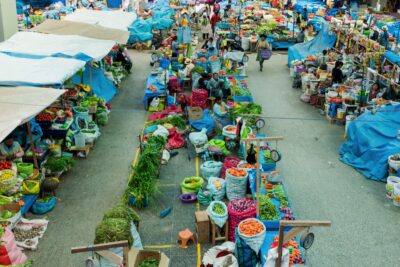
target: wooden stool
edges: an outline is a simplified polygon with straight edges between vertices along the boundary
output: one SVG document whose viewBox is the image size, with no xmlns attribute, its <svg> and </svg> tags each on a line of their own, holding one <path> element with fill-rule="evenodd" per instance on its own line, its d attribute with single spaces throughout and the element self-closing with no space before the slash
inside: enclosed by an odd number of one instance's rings
<svg viewBox="0 0 400 267">
<path fill-rule="evenodd" d="M 185 90 L 189 90 L 189 92 L 192 88 L 191 87 L 191 79 L 189 78 L 184 78 L 183 81 L 182 88 L 183 92 Z"/>
<path fill-rule="evenodd" d="M 84 145 L 86 146 L 81 148 L 77 147 L 72 147 L 70 150 L 70 152 L 74 154 L 76 157 L 79 152 L 82 152 L 84 156 L 82 157 L 86 159 L 88 156 L 90 152 L 90 148 L 92 148 L 88 145 Z"/>
<path fill-rule="evenodd" d="M 226 222 L 224 227 L 222 228 L 221 228 L 218 226 L 211 220 L 211 224 L 212 236 L 211 235 L 212 240 L 212 244 L 215 245 L 215 242 L 218 241 L 228 241 L 228 223 Z"/>
<path fill-rule="evenodd" d="M 195 239 L 193 233 L 187 228 L 184 230 L 179 232 L 177 239 L 177 242 L 178 244 L 180 239 L 181 241 L 181 247 L 183 248 L 187 248 L 187 243 L 189 240 L 193 240 L 191 241 L 195 242 Z"/>
<path fill-rule="evenodd" d="M 197 237 L 197 241 L 200 243 L 209 243 L 210 231 L 210 221 L 208 216 L 207 211 L 196 211 L 195 213 L 196 227 Z"/>
</svg>

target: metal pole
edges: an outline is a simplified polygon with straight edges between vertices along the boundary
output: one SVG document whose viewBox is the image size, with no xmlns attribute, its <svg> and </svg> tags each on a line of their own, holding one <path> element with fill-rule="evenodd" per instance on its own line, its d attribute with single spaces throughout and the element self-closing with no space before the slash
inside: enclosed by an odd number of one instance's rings
<svg viewBox="0 0 400 267">
<path fill-rule="evenodd" d="M 33 159 L 34 165 L 36 169 L 39 169 L 38 162 L 35 151 L 35 146 L 33 141 L 31 129 L 30 122 L 27 122 L 27 130 L 30 141 L 30 148 L 32 152 Z"/>
</svg>

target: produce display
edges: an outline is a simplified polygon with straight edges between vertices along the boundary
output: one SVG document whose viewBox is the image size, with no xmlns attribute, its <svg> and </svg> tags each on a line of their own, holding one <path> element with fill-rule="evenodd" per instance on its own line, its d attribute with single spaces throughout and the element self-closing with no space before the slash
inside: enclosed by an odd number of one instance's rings
<svg viewBox="0 0 400 267">
<path fill-rule="evenodd" d="M 244 235 L 249 236 L 254 236 L 264 231 L 265 228 L 263 224 L 256 220 L 249 219 L 239 224 L 239 232 Z"/>
<path fill-rule="evenodd" d="M 289 255 L 290 253 L 289 260 L 289 264 L 290 266 L 294 264 L 304 264 L 305 262 L 302 256 L 302 254 L 299 248 L 298 242 L 293 239 L 292 239 L 283 245 L 283 248 L 285 248 L 289 250 Z M 271 248 L 277 247 L 278 246 L 279 236 L 275 236 L 274 238 L 274 242 L 271 244 Z"/>
<path fill-rule="evenodd" d="M 46 164 L 45 162 L 45 168 L 53 173 L 60 172 L 64 171 L 72 167 L 74 163 L 74 161 L 72 157 L 50 157 L 47 160 Z"/>
<path fill-rule="evenodd" d="M 260 209 L 259 207 L 260 213 L 260 219 L 263 220 L 274 220 L 278 219 L 279 213 L 276 207 L 268 196 L 262 195 L 260 193 L 260 199 L 259 204 L 260 202 Z"/>
<path fill-rule="evenodd" d="M 231 200 L 228 204 L 228 208 L 237 212 L 241 213 L 246 212 L 252 210 L 256 208 L 256 205 L 254 201 L 250 199 L 244 198 L 237 198 L 239 199 Z"/>
<path fill-rule="evenodd" d="M 5 181 L 11 179 L 15 177 L 15 172 L 13 170 L 9 170 L 5 169 L 1 171 L 0 176 L 0 181 Z"/>
<path fill-rule="evenodd" d="M 11 169 L 12 167 L 12 163 L 6 160 L 2 160 L 4 161 L 0 161 L 0 171 L 2 170 Z"/>
<path fill-rule="evenodd" d="M 137 226 L 135 227 L 139 227 L 140 218 L 138 214 L 130 207 L 124 204 L 119 204 L 109 209 L 104 215 L 103 220 L 106 219 L 113 218 L 120 219 L 124 219 L 130 221 L 131 221 Z"/>
<path fill-rule="evenodd" d="M 238 168 L 251 169 L 255 169 L 256 167 L 256 166 L 251 164 L 245 163 L 244 164 L 240 164 L 238 167 Z"/>
<path fill-rule="evenodd" d="M 111 242 L 122 241 L 127 240 L 130 247 L 133 243 L 133 240 L 130 229 L 130 221 L 123 219 L 111 218 L 107 218 L 109 219 L 104 219 L 101 223 L 96 226 L 94 244 L 99 244 Z"/>
<path fill-rule="evenodd" d="M 228 173 L 233 176 L 238 177 L 243 177 L 247 176 L 247 172 L 244 170 L 236 168 L 231 168 L 227 170 Z"/>
<path fill-rule="evenodd" d="M 222 204 L 218 203 L 215 203 L 213 206 L 213 207 L 212 211 L 217 214 L 221 215 L 225 214 L 225 209 Z"/>
<path fill-rule="evenodd" d="M 140 263 L 138 267 L 158 267 L 159 265 L 159 261 L 156 259 L 152 258 L 148 258 L 144 260 Z"/>
</svg>

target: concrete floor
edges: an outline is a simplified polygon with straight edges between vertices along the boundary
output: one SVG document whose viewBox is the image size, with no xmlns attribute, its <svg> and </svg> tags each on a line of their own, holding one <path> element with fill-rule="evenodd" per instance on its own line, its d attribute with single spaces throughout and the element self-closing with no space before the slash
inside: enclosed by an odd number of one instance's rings
<svg viewBox="0 0 400 267">
<path fill-rule="evenodd" d="M 315 228 L 316 240 L 311 250 L 307 253 L 309 266 L 397 266 L 400 258 L 397 250 L 399 211 L 395 208 L 387 206 L 384 197 L 384 184 L 371 181 L 364 178 L 353 169 L 341 163 L 338 159 L 338 148 L 343 142 L 344 127 L 329 124 L 313 107 L 299 101 L 300 92 L 291 88 L 291 80 L 286 65 L 287 55 L 276 54 L 264 65 L 264 72 L 259 72 L 253 56 L 251 58 L 247 80 L 255 98 L 263 106 L 266 123 L 266 132 L 271 136 L 281 135 L 286 138 L 277 146 L 284 156 L 278 167 L 284 178 L 286 186 L 298 219 L 331 220 L 333 224 L 331 228 Z M 61 266 L 82 266 L 83 260 L 88 255 L 70 255 L 69 248 L 73 246 L 89 244 L 93 241 L 95 225 L 102 219 L 104 211 L 118 201 L 125 187 L 128 175 L 128 168 L 133 158 L 139 132 L 147 115 L 141 103 L 145 76 L 149 73 L 149 56 L 133 52 L 134 70 L 132 75 L 126 80 L 120 94 L 112 102 L 112 117 L 109 124 L 102 129 L 102 135 L 88 160 L 79 160 L 73 170 L 62 178 L 62 183 L 57 193 L 60 199 L 54 211 L 49 214 L 50 223 L 49 228 L 39 245 L 38 251 L 28 254 L 35 261 L 34 266 L 46 267 Z M 180 154 L 161 169 L 159 192 L 148 208 L 141 211 L 142 223 L 139 230 L 144 246 L 155 247 L 166 253 L 171 259 L 170 267 L 196 266 L 197 254 L 195 246 L 191 246 L 186 250 L 175 247 L 176 233 L 187 227 L 194 231 L 194 217 L 195 205 L 182 205 L 178 199 L 181 190 L 179 185 L 183 178 L 196 175 L 195 160 L 188 161 L 186 150 L 180 150 Z M 173 207 L 173 212 L 164 219 L 159 219 L 159 212 L 167 207 Z M 201 246 L 202 255 L 209 246 Z"/>
</svg>

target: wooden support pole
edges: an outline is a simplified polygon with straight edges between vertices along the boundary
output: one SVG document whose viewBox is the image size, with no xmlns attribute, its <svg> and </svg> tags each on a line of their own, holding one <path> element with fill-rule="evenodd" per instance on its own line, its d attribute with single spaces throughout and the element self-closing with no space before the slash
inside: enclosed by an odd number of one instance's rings
<svg viewBox="0 0 400 267">
<path fill-rule="evenodd" d="M 28 121 L 26 125 L 27 125 L 27 130 L 30 141 L 30 148 L 32 152 L 33 159 L 34 165 L 36 169 L 39 169 L 37 157 L 35 151 L 35 147 L 32 135 L 30 122 Z"/>
<path fill-rule="evenodd" d="M 256 208 L 257 217 L 259 216 L 260 212 L 259 213 L 260 205 L 260 167 L 260 156 L 261 158 L 260 152 L 261 148 L 260 141 L 257 141 L 257 152 L 256 157 L 257 155 L 256 170 Z"/>
</svg>

